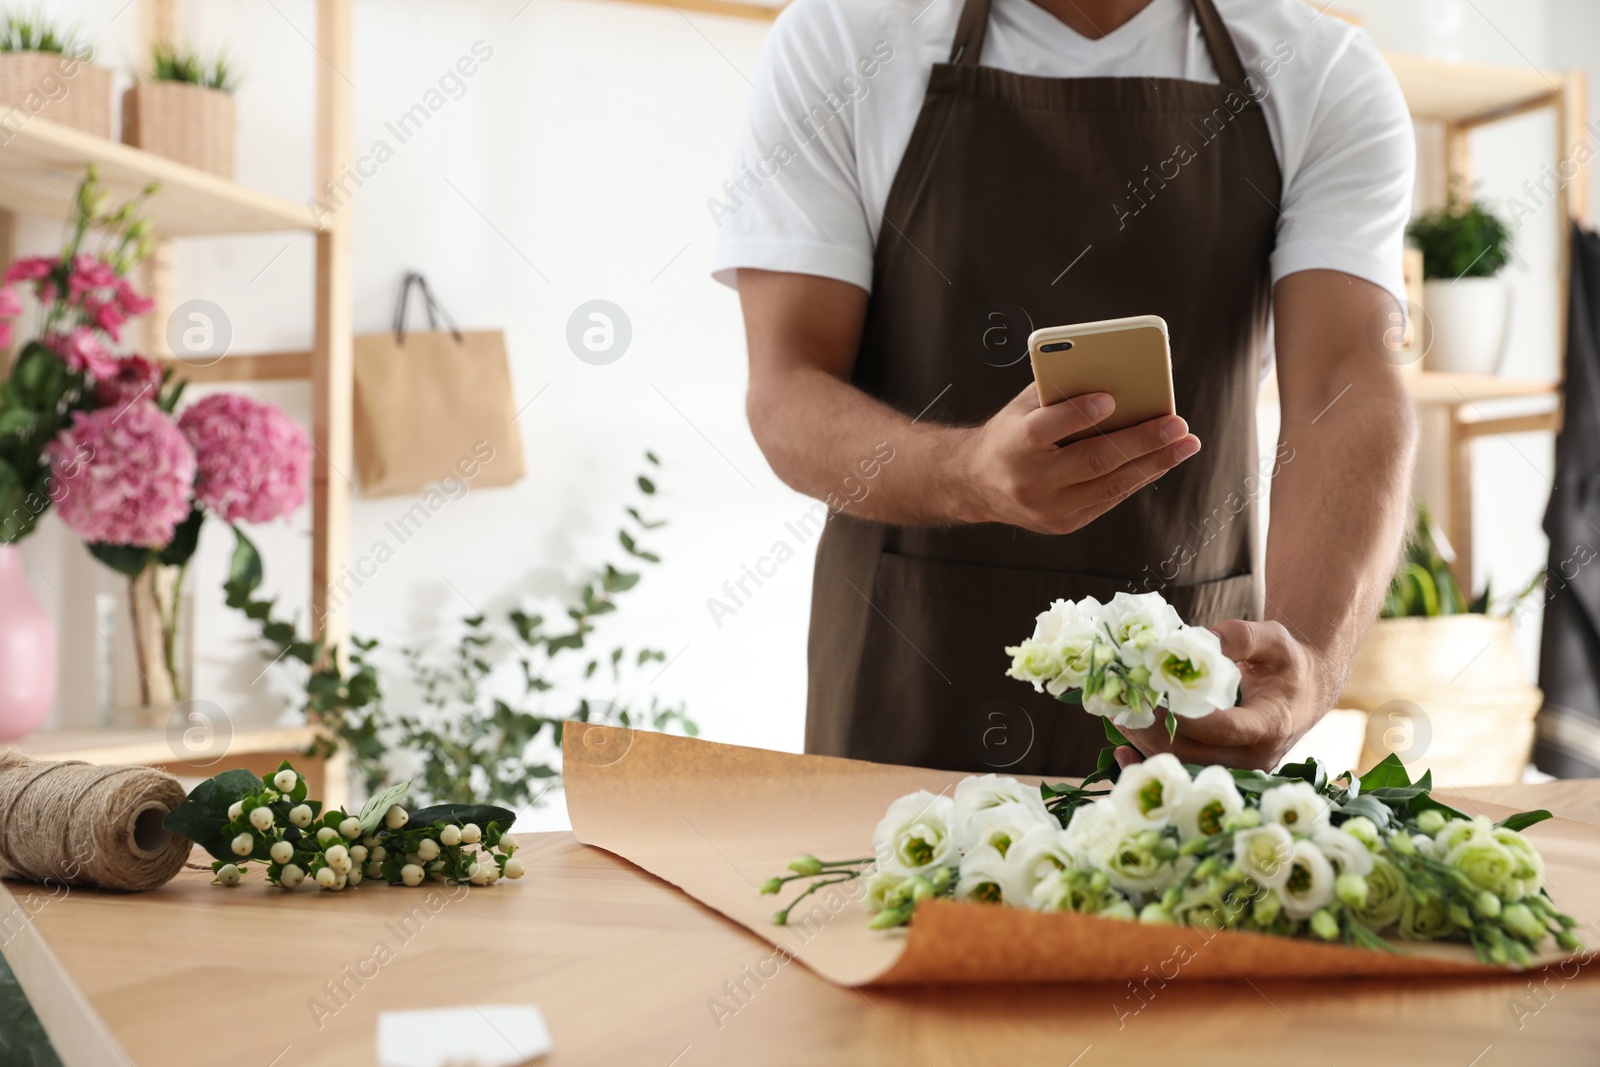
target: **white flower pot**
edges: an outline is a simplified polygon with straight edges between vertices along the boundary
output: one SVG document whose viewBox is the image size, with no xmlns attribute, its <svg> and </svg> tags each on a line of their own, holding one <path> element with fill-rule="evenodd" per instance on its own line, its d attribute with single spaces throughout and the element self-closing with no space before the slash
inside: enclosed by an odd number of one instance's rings
<svg viewBox="0 0 1600 1067">
<path fill-rule="evenodd" d="M 1452 280 L 1443 279 L 1427 281 L 1424 285 L 1424 306 L 1428 332 L 1426 358 L 1427 369 L 1440 372 L 1487 375 L 1498 373 L 1509 339 L 1511 289 L 1499 278 L 1464 277 Z"/>
</svg>

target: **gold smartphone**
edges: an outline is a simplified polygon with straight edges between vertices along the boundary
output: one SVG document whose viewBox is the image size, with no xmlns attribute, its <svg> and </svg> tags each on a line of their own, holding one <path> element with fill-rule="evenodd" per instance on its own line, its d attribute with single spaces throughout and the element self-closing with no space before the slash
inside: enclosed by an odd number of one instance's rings
<svg viewBox="0 0 1600 1067">
<path fill-rule="evenodd" d="M 1099 433 L 1114 431 L 1175 412 L 1167 323 L 1157 315 L 1144 315 L 1035 330 L 1029 337 L 1029 354 L 1042 407 L 1089 393 L 1102 392 L 1112 395 L 1117 406 L 1112 414 L 1094 427 L 1068 437 L 1062 444 Z"/>
</svg>

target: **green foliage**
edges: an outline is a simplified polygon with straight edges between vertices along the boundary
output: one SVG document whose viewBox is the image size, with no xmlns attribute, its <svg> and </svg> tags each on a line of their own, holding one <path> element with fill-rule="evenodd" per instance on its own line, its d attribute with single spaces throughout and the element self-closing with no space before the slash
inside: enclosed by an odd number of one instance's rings
<svg viewBox="0 0 1600 1067">
<path fill-rule="evenodd" d="M 10 12 L 0 18 L 0 52 L 35 52 L 66 55 L 82 61 L 89 61 L 93 55 L 93 48 L 78 32 L 35 11 L 31 13 Z"/>
<path fill-rule="evenodd" d="M 1440 540 L 1426 505 L 1418 503 L 1415 525 L 1406 545 L 1402 559 L 1394 575 L 1382 612 L 1384 618 L 1415 617 L 1432 617 L 1469 613 L 1486 614 L 1490 603 L 1490 591 L 1488 586 L 1476 597 L 1469 600 L 1461 589 L 1440 547 Z"/>
<path fill-rule="evenodd" d="M 151 47 L 151 79 L 156 80 L 193 84 L 227 93 L 233 93 L 238 88 L 238 75 L 226 53 L 219 53 L 208 61 L 191 45 L 159 42 Z"/>
<path fill-rule="evenodd" d="M 420 699 L 415 710 L 397 711 L 387 705 L 374 657 L 378 642 L 354 639 L 347 668 L 323 644 L 300 639 L 295 623 L 274 616 L 274 601 L 255 597 L 262 580 L 261 560 L 253 545 L 236 529 L 238 541 L 227 589 L 228 603 L 259 623 L 273 658 L 301 665 L 307 670 L 305 712 L 331 732 L 316 751 L 323 754 L 347 747 L 357 775 L 369 792 L 377 792 L 391 779 L 396 758 L 420 763 L 412 786 L 414 795 L 428 803 L 465 805 L 484 797 L 496 803 L 533 806 L 558 777 L 562 723 L 568 720 L 697 734 L 698 730 L 681 705 L 663 705 L 654 695 L 643 708 L 617 704 L 586 691 L 601 683 L 620 687 L 628 673 L 666 662 L 666 652 L 653 648 L 593 648 L 597 620 L 618 610 L 618 597 L 637 587 L 643 573 L 607 562 L 580 587 L 557 619 L 513 609 L 500 622 L 478 613 L 462 619 L 463 634 L 443 656 L 416 649 L 400 650 L 410 684 Z M 630 558 L 656 565 L 660 556 L 642 546 L 642 539 L 666 520 L 648 520 L 631 504 L 617 538 Z M 646 498 L 657 492 L 654 480 L 641 474 L 635 483 Z M 648 452 L 645 459 L 653 470 L 660 462 Z"/>
<path fill-rule="evenodd" d="M 1408 227 L 1407 234 L 1413 244 L 1424 254 L 1424 278 L 1452 280 L 1463 277 L 1490 277 L 1500 272 L 1510 259 L 1511 234 L 1507 226 L 1480 201 L 1461 202 L 1453 197 L 1445 207 L 1418 217 Z"/>
</svg>

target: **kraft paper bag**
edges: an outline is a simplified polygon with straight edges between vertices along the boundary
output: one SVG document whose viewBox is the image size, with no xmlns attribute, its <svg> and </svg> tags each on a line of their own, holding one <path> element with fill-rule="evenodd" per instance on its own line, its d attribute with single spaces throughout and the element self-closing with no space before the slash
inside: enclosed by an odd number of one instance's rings
<svg viewBox="0 0 1600 1067">
<path fill-rule="evenodd" d="M 358 336 L 354 340 L 354 453 L 364 496 L 414 495 L 447 477 L 462 478 L 478 486 L 503 486 L 515 483 L 526 473 L 503 332 L 457 330 L 434 299 L 423 276 L 413 271 L 403 281 L 391 332 Z M 414 286 L 420 292 L 430 330 L 406 332 L 407 301 Z M 438 329 L 442 317 L 449 329 Z"/>
<path fill-rule="evenodd" d="M 834 890 L 815 895 L 781 927 L 771 917 L 798 889 L 773 896 L 759 894 L 760 884 L 805 852 L 835 860 L 872 855 L 872 831 L 891 801 L 914 790 L 949 791 L 963 774 L 737 747 L 644 731 L 568 722 L 563 730 L 564 788 L 577 840 L 623 857 L 737 923 L 829 981 L 846 986 L 1063 981 L 1123 983 L 1159 976 L 1197 979 L 1476 976 L 1526 983 L 1529 974 L 1480 964 L 1465 944 L 1396 943 L 1399 954 L 1253 933 L 1151 925 L 1078 914 L 1046 914 L 1015 908 L 938 900 L 921 906 L 909 928 L 873 932 L 856 896 Z M 1527 830 L 1547 860 L 1547 880 L 1556 905 L 1579 921 L 1581 935 L 1592 945 L 1573 960 L 1591 959 L 1600 921 L 1600 825 L 1555 818 Z M 1491 802 L 1439 794 L 1461 810 L 1499 820 L 1512 811 Z M 1534 958 L 1535 968 L 1568 958 L 1568 954 L 1552 947 Z"/>
</svg>

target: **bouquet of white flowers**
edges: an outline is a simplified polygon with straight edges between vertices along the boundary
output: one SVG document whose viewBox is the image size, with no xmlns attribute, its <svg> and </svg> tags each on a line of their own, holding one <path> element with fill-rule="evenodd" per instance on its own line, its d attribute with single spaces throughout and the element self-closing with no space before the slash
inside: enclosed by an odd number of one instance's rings
<svg viewBox="0 0 1600 1067">
<path fill-rule="evenodd" d="M 1569 952 L 1580 947 L 1572 918 L 1557 911 L 1544 890 L 1544 861 L 1520 830 L 1551 816 L 1543 810 L 1516 815 L 1497 824 L 1457 812 L 1432 798 L 1430 773 L 1414 783 L 1393 755 L 1359 778 L 1351 772 L 1332 780 L 1318 761 L 1286 765 L 1276 773 L 1186 766 L 1168 753 L 1129 766 L 1109 790 L 1066 785 L 1034 787 L 997 775 L 964 778 L 950 797 L 922 791 L 895 800 L 875 830 L 872 858 L 828 863 L 807 855 L 789 864 L 792 873 L 767 881 L 761 891 L 776 894 L 790 880 L 811 880 L 796 901 L 825 886 L 860 879 L 872 928 L 909 924 L 922 900 L 941 897 L 1045 911 L 1068 911 L 1124 920 L 1302 937 L 1398 952 L 1384 934 L 1410 940 L 1468 941 L 1484 963 L 1525 966 L 1549 936 Z M 786 923 L 793 902 L 774 919 Z"/>
<path fill-rule="evenodd" d="M 1166 707 L 1169 736 L 1176 735 L 1176 716 L 1196 718 L 1236 705 L 1240 682 L 1239 668 L 1223 654 L 1217 635 L 1203 627 L 1187 626 L 1159 593 L 1118 593 L 1104 606 L 1091 596 L 1078 601 L 1058 600 L 1037 617 L 1034 635 L 1006 651 L 1014 659 L 1006 675 L 1024 681 L 1064 702 L 1081 703 L 1086 711 L 1109 719 L 1118 727 L 1140 729 L 1153 725 L 1157 708 Z"/>
</svg>

